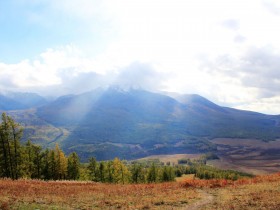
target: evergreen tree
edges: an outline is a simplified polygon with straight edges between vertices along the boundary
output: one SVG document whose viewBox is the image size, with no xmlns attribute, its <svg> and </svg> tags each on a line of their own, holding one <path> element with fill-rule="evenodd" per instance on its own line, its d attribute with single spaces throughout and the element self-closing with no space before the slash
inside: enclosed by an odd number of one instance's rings
<svg viewBox="0 0 280 210">
<path fill-rule="evenodd" d="M 68 179 L 75 180 L 77 180 L 79 178 L 80 174 L 80 163 L 79 158 L 76 152 L 74 152 L 70 154 L 68 158 L 68 165 L 67 169 L 68 173 Z"/>
<path fill-rule="evenodd" d="M 22 135 L 22 130 L 21 126 L 17 123 L 10 117 L 5 114 L 7 113 L 2 113 L 2 115 L 0 127 L 0 175 L 3 177 L 8 177 L 14 179 L 18 179 L 20 175 L 20 139 Z"/>
<path fill-rule="evenodd" d="M 47 149 L 43 152 L 42 157 L 42 173 L 45 180 L 47 180 L 51 179 L 52 175 L 51 177 L 50 166 L 50 153 L 49 149 Z"/>
<path fill-rule="evenodd" d="M 158 170 L 154 163 L 151 164 L 153 165 L 149 168 L 147 178 L 147 182 L 150 183 L 155 182 L 153 183 L 157 182 L 158 177 L 156 176 L 158 176 L 158 172 L 157 172 Z"/>
<path fill-rule="evenodd" d="M 113 183 L 114 180 L 113 177 L 114 170 L 113 165 L 113 161 L 107 161 L 106 168 L 107 169 L 106 172 L 107 170 L 106 177 L 106 182 L 111 183 Z"/>
<path fill-rule="evenodd" d="M 23 128 L 11 118 L 12 117 L 7 116 L 8 121 L 11 131 L 12 144 L 14 149 L 14 155 L 13 159 L 14 169 L 14 178 L 17 179 L 19 178 L 20 174 L 20 168 L 19 166 L 21 161 L 20 154 L 21 150 L 20 145 L 20 140 L 22 136 L 23 130 Z"/>
<path fill-rule="evenodd" d="M 42 166 L 42 159 L 43 157 L 42 152 L 42 148 L 40 146 L 36 145 L 32 145 L 32 147 L 34 155 L 33 164 L 34 162 L 34 169 L 35 169 L 33 173 L 32 178 L 40 179 L 41 178 Z"/>
<path fill-rule="evenodd" d="M 145 177 L 143 173 L 143 166 L 142 168 L 141 164 L 133 163 L 131 169 L 131 181 L 134 183 L 144 183 L 145 181 Z"/>
<path fill-rule="evenodd" d="M 98 170 L 99 168 L 97 175 L 98 173 L 98 178 L 100 182 L 105 182 L 105 175 L 106 173 L 105 164 L 103 161 L 99 163 L 99 167 Z"/>
<path fill-rule="evenodd" d="M 88 168 L 89 172 L 90 179 L 93 181 L 98 181 L 98 168 L 96 159 L 93 157 L 92 156 L 89 160 L 89 164 L 87 168 Z"/>
<path fill-rule="evenodd" d="M 29 178 L 33 178 L 32 176 L 34 173 L 35 169 L 34 160 L 34 156 L 33 145 L 30 140 L 28 140 L 25 147 L 25 157 L 26 155 L 25 164 L 25 175 Z"/>
</svg>

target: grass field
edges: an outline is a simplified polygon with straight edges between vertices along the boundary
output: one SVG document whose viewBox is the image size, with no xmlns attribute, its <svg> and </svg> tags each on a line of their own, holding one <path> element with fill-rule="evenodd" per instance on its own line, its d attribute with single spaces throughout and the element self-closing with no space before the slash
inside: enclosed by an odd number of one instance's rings
<svg viewBox="0 0 280 210">
<path fill-rule="evenodd" d="M 200 158 L 202 154 L 175 154 L 171 155 L 156 155 L 148 156 L 144 158 L 138 159 L 141 160 L 152 160 L 157 159 L 161 162 L 166 164 L 168 162 L 176 164 L 178 164 L 178 160 L 183 159 L 196 159 Z"/>
<path fill-rule="evenodd" d="M 217 145 L 218 152 L 217 153 L 220 159 L 216 160 L 208 161 L 209 164 L 222 169 L 231 169 L 244 172 L 251 173 L 256 175 L 265 174 L 275 173 L 280 171 L 280 140 L 265 142 L 260 140 L 252 139 L 238 139 L 222 138 L 211 140 L 211 142 Z"/>
<path fill-rule="evenodd" d="M 218 180 L 197 180 L 190 176 L 183 177 L 177 182 L 157 184 L 119 185 L 88 182 L 60 181 L 52 181 L 48 182 L 33 180 L 20 180 L 16 181 L 8 180 L 0 180 L 0 208 L 5 210 L 10 209 L 190 209 L 274 209 L 280 209 L 280 174 L 272 174 L 274 175 L 258 176 L 253 178 L 234 181 Z"/>
<path fill-rule="evenodd" d="M 87 182 L 54 182 L 32 181 L 18 180 L 20 181 L 2 180 L 0 183 L 0 205 L 1 209 L 84 209 L 115 209 L 119 208 L 124 209 L 167 209 L 184 207 L 186 205 L 200 199 L 200 194 L 194 189 L 186 189 L 182 187 L 180 183 L 147 184 L 131 185 L 123 185 L 103 184 Z"/>
</svg>

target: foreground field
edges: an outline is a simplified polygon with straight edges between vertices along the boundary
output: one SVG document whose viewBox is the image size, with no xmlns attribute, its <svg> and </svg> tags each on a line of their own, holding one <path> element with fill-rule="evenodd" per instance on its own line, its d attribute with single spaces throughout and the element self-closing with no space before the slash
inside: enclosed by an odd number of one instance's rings
<svg viewBox="0 0 280 210">
<path fill-rule="evenodd" d="M 88 182 L 65 182 L 61 181 L 57 182 L 31 181 L 27 181 L 21 180 L 17 181 L 3 180 L 0 183 L 0 204 L 2 209 L 83 209 L 113 209 L 117 208 L 126 209 L 159 209 L 163 208 L 167 209 L 183 207 L 201 198 L 199 193 L 194 189 L 186 189 L 179 183 L 148 184 L 130 185 L 123 185 L 103 184 Z"/>
<path fill-rule="evenodd" d="M 5 180 L 0 180 L 0 208 L 3 209 L 118 209 L 215 209 L 280 209 L 280 174 L 273 174 L 275 175 L 260 176 L 250 179 L 244 179 L 235 181 L 215 180 L 195 180 L 188 176 L 179 180 L 179 182 L 156 184 L 123 185 L 103 184 L 88 182 L 69 182 L 71 181 L 48 182 L 32 180 L 21 180 L 17 181 Z"/>
</svg>

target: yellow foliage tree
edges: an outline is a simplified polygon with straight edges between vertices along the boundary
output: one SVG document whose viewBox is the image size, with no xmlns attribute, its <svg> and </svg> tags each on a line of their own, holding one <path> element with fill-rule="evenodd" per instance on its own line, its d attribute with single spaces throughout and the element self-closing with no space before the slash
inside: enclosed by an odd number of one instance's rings
<svg viewBox="0 0 280 210">
<path fill-rule="evenodd" d="M 67 159 L 65 155 L 61 149 L 60 149 L 58 144 L 56 144 L 55 151 L 56 163 L 57 161 L 56 166 L 56 171 L 59 179 L 66 179 L 67 173 Z"/>
<path fill-rule="evenodd" d="M 116 183 L 120 183 L 122 184 L 129 183 L 130 179 L 130 173 L 128 169 L 120 159 L 116 158 L 115 158 L 113 162 L 113 182 Z"/>
</svg>

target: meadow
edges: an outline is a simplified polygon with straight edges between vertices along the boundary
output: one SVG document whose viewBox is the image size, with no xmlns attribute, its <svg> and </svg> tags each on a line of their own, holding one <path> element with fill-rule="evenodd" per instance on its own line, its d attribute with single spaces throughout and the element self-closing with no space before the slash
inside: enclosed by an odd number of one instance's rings
<svg viewBox="0 0 280 210">
<path fill-rule="evenodd" d="M 222 169 L 230 169 L 240 171 L 257 175 L 264 174 L 268 174 L 275 173 L 280 171 L 280 163 L 279 165 L 280 156 L 279 152 L 280 148 L 280 140 L 270 141 L 265 141 L 253 139 L 238 139 L 222 138 L 217 139 L 213 139 L 211 142 L 217 145 L 217 150 L 216 154 L 219 156 L 219 160 L 213 160 L 206 162 L 209 164 Z"/>
<path fill-rule="evenodd" d="M 191 176 L 182 177 L 176 182 L 172 182 L 152 184 L 109 184 L 92 182 L 70 181 L 59 181 L 19 180 L 13 181 L 9 179 L 4 179 L 0 180 L 0 207 L 5 210 L 12 209 L 275 209 L 280 209 L 280 173 L 276 174 L 257 176 L 253 178 L 243 178 L 235 181 L 227 180 L 203 180 L 195 179 Z"/>
</svg>

